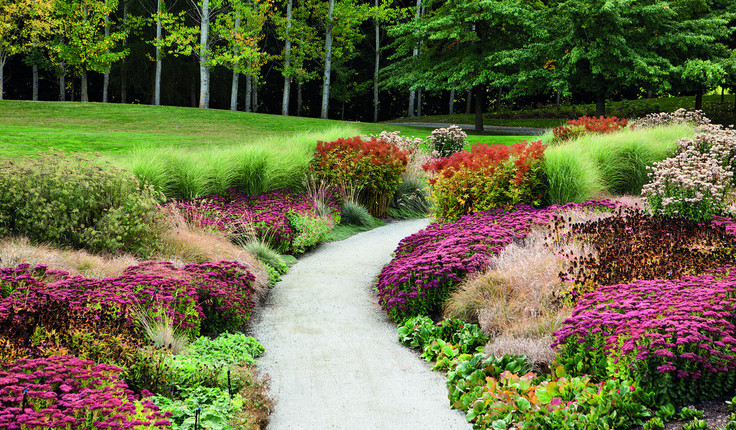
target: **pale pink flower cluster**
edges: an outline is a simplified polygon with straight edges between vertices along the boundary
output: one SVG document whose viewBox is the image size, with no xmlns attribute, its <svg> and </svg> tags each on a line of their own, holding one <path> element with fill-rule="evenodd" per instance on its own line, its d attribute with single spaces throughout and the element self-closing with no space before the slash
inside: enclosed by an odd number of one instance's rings
<svg viewBox="0 0 736 430">
<path fill-rule="evenodd" d="M 674 124 L 691 124 L 697 126 L 710 124 L 710 121 L 701 110 L 688 111 L 682 107 L 674 112 L 670 113 L 665 112 L 649 114 L 641 118 L 637 118 L 629 123 L 632 128 L 647 127 L 653 127 Z"/>
<path fill-rule="evenodd" d="M 422 178 L 426 176 L 421 166 L 430 162 L 432 159 L 437 158 L 438 154 L 434 151 L 431 152 L 425 148 L 423 139 L 416 137 L 401 136 L 399 131 L 389 132 L 383 131 L 377 136 L 371 136 L 385 141 L 396 146 L 400 149 L 407 152 L 408 162 L 404 177 L 415 178 L 417 177 Z"/>
<path fill-rule="evenodd" d="M 438 156 L 447 157 L 463 149 L 468 135 L 458 126 L 453 124 L 446 128 L 441 128 L 435 129 L 427 139 L 427 141 L 431 146 Z"/>
</svg>

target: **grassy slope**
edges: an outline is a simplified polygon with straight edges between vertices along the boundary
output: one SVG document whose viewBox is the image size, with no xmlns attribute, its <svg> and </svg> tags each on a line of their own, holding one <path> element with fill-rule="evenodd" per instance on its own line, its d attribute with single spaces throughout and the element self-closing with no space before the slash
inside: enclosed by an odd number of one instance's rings
<svg viewBox="0 0 736 430">
<path fill-rule="evenodd" d="M 0 155 L 13 156 L 32 153 L 37 149 L 55 148 L 69 151 L 115 153 L 127 152 L 137 146 L 148 146 L 184 148 L 197 148 L 205 146 L 229 146 L 263 142 L 275 137 L 293 136 L 311 132 L 317 134 L 326 129 L 349 126 L 363 134 L 377 134 L 384 130 L 400 130 L 403 135 L 426 137 L 432 129 L 356 122 L 347 122 L 275 115 L 163 106 L 107 104 L 94 103 L 7 101 L 0 101 Z M 470 142 L 499 143 L 514 143 L 525 138 L 522 136 L 504 136 L 476 135 L 471 133 Z"/>
</svg>

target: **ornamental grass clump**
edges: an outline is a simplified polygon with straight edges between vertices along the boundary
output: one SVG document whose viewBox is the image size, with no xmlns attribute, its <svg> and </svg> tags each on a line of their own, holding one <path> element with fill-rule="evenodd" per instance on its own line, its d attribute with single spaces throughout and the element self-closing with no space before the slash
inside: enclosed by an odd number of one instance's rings
<svg viewBox="0 0 736 430">
<path fill-rule="evenodd" d="M 350 138 L 344 138 L 329 142 L 318 142 L 310 168 L 317 179 L 324 180 L 334 186 L 339 187 L 347 184 L 351 184 L 359 189 L 358 201 L 369 209 L 372 215 L 378 217 L 384 216 L 388 208 L 389 202 L 401 180 L 401 175 L 405 170 L 408 162 L 407 153 L 396 146 L 380 139 L 372 138 L 365 140 L 357 136 Z"/>
<path fill-rule="evenodd" d="M 60 428 L 69 430 L 107 428 L 130 429 L 147 429 L 170 428 L 171 422 L 167 419 L 172 414 L 160 412 L 158 407 L 148 400 L 138 399 L 120 378 L 122 370 L 112 365 L 100 364 L 70 356 L 55 356 L 50 358 L 22 359 L 12 363 L 1 363 L 0 368 L 0 427 L 11 430 Z M 144 392 L 144 396 L 151 396 Z"/>
<path fill-rule="evenodd" d="M 424 166 L 425 170 L 435 176 L 431 178 L 433 207 L 434 215 L 439 219 L 453 221 L 466 214 L 501 207 L 523 204 L 537 206 L 541 204 L 543 195 L 542 163 L 545 146 L 539 141 L 529 143 L 523 142 L 511 146 L 475 144 L 470 151 L 458 152 L 447 158 L 439 159 Z"/>
<path fill-rule="evenodd" d="M 646 390 L 656 392 L 658 404 L 688 404 L 698 400 L 710 399 L 730 393 L 736 388 L 736 348 L 734 312 L 736 308 L 736 277 L 730 274 L 734 267 L 728 267 L 720 272 L 672 280 L 654 279 L 599 287 L 595 292 L 583 296 L 562 329 L 558 332 L 555 344 L 559 349 L 558 361 L 570 372 L 590 374 L 598 380 L 614 377 L 636 381 Z"/>
</svg>

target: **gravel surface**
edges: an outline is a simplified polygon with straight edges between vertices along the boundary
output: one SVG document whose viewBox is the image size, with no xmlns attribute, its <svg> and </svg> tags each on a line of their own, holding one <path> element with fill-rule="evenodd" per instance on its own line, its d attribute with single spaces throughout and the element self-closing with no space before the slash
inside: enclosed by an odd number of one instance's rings
<svg viewBox="0 0 736 430">
<path fill-rule="evenodd" d="M 273 289 L 265 305 L 253 319 L 252 334 L 265 346 L 265 353 L 259 360 L 259 369 L 271 377 L 271 393 L 277 402 L 268 429 L 417 429 L 428 430 L 471 429 L 462 412 L 450 408 L 444 374 L 431 371 L 430 366 L 415 353 L 398 342 L 395 325 L 390 322 L 378 305 L 372 288 L 375 277 L 388 262 L 399 241 L 427 226 L 428 220 L 412 220 L 392 223 L 338 242 L 323 244 L 300 259 Z"/>
<path fill-rule="evenodd" d="M 502 133 L 506 135 L 520 135 L 524 136 L 535 135 L 542 135 L 548 130 L 544 128 L 524 127 L 496 126 L 488 125 L 484 125 L 484 132 Z M 452 124 L 435 123 L 403 122 L 391 122 L 386 124 L 409 126 L 433 128 L 433 129 L 447 127 Z M 454 124 L 465 130 L 475 130 L 475 124 Z"/>
</svg>

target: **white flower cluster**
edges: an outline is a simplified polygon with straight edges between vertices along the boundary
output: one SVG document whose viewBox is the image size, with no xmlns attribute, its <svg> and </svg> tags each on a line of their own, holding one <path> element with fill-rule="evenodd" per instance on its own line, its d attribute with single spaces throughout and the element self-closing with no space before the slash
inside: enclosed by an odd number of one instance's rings
<svg viewBox="0 0 736 430">
<path fill-rule="evenodd" d="M 708 125 L 715 134 L 699 132 L 694 139 L 685 138 L 678 141 L 678 148 L 673 156 L 655 164 L 649 174 L 651 181 L 642 188 L 642 194 L 647 198 L 654 213 L 676 216 L 682 216 L 699 221 L 726 211 L 726 197 L 731 188 L 734 173 L 730 164 L 736 149 L 736 133 L 720 133 L 724 129 Z"/>
<path fill-rule="evenodd" d="M 441 157 L 447 157 L 462 150 L 466 141 L 467 135 L 458 125 L 451 125 L 450 127 L 435 129 L 427 139 L 428 143 L 432 146 L 435 152 Z"/>
<path fill-rule="evenodd" d="M 639 127 L 653 127 L 671 124 L 679 124 L 686 123 L 698 126 L 703 125 L 710 124 L 710 120 L 704 115 L 703 111 L 699 110 L 693 111 L 688 111 L 685 109 L 681 108 L 672 113 L 653 113 L 631 121 L 629 125 L 636 128 Z"/>
<path fill-rule="evenodd" d="M 401 136 L 399 131 L 389 132 L 383 131 L 377 136 L 372 136 L 385 141 L 396 146 L 400 149 L 407 152 L 408 162 L 407 168 L 403 178 L 412 177 L 423 177 L 424 173 L 421 166 L 430 162 L 433 158 L 437 158 L 438 155 L 433 152 L 431 154 L 423 145 L 425 140 L 415 137 Z"/>
</svg>

